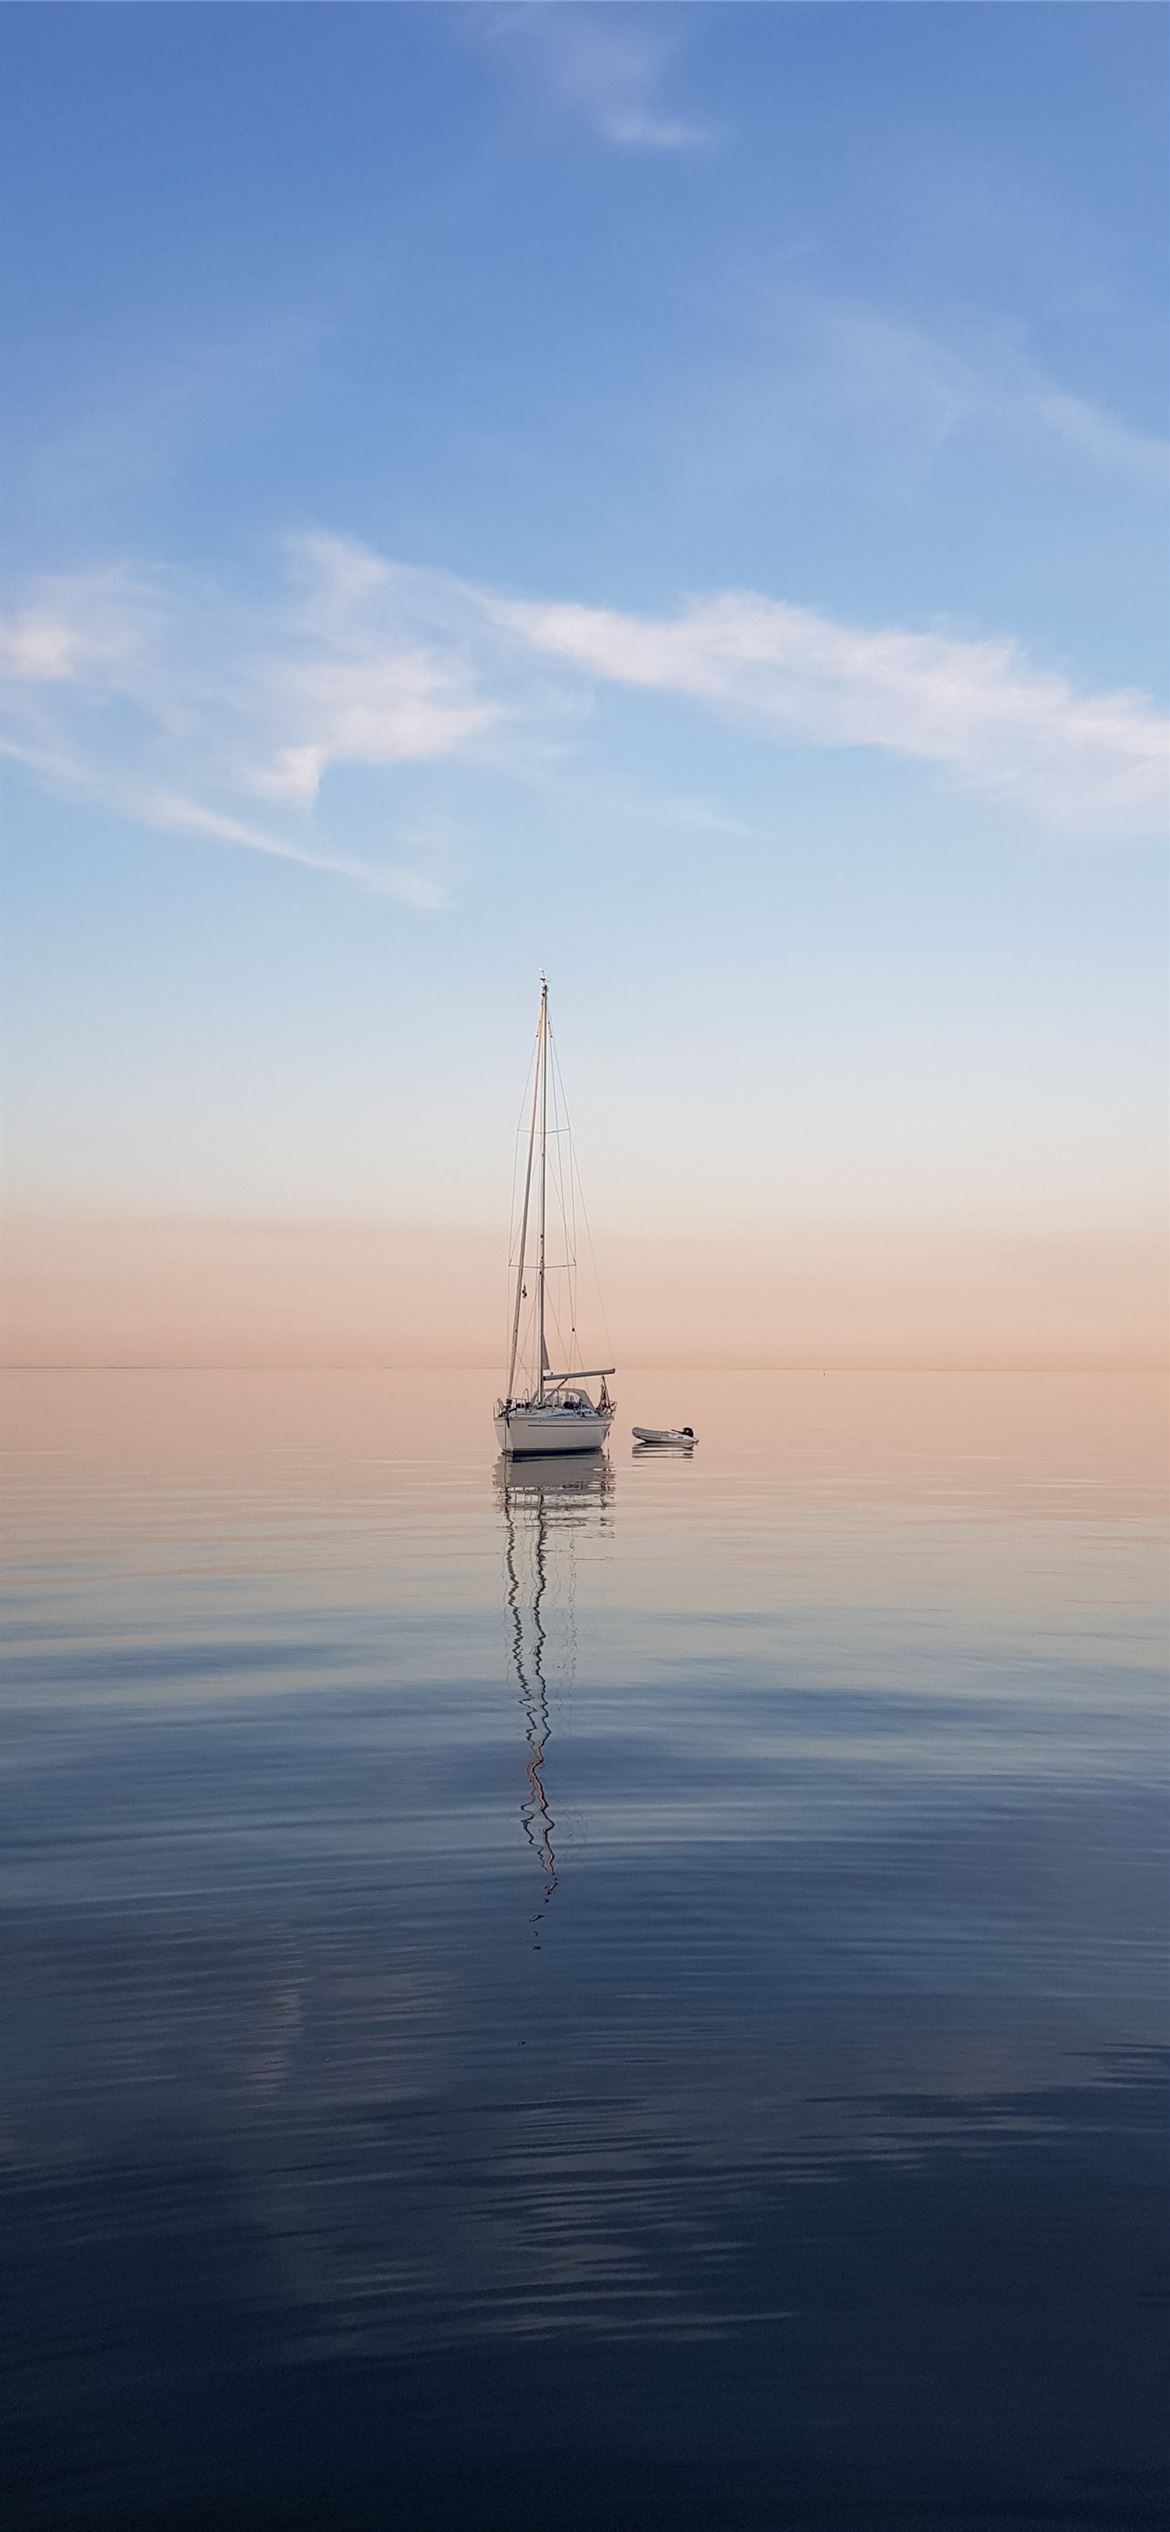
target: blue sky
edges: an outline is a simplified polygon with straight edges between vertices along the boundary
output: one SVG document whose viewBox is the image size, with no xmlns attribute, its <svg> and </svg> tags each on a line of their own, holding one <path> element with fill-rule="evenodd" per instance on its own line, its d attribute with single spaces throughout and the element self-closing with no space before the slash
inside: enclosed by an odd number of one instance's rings
<svg viewBox="0 0 1170 2532">
<path fill-rule="evenodd" d="M 1147 6 L 734 6 L 704 7 L 23 7 L 6 12 L 8 1197 L 20 1205 L 494 1222 L 502 1210 L 539 967 L 549 969 L 596 1219 L 669 1229 L 700 1211 L 744 1233 L 797 1216 L 1137 1220 L 1156 1198 L 1163 1122 L 1167 19 Z"/>
</svg>

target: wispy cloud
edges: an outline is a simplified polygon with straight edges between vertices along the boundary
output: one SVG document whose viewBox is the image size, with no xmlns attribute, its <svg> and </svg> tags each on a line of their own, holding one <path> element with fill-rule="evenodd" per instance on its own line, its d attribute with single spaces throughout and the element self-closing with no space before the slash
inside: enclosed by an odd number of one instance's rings
<svg viewBox="0 0 1170 2532">
<path fill-rule="evenodd" d="M 1132 426 L 1053 381 L 1017 330 L 973 321 L 933 333 L 881 308 L 792 289 L 749 303 L 746 324 L 752 347 L 732 386 L 719 390 L 724 437 L 750 470 L 764 475 L 810 465 L 866 464 L 892 490 L 914 490 L 944 454 L 980 441 L 1019 453 L 1027 447 L 1061 453 L 1163 499 L 1170 488 L 1170 451 L 1162 438 Z"/>
<path fill-rule="evenodd" d="M 138 333 L 103 335 L 78 367 L 74 392 L 64 412 L 39 411 L 33 427 L 13 410 L 6 449 L 6 472 L 12 512 L 22 516 L 26 533 L 40 519 L 59 534 L 63 518 L 91 518 L 98 502 L 167 483 L 192 459 L 237 443 L 243 428 L 262 426 L 265 414 L 285 409 L 293 381 L 318 375 L 331 359 L 360 288 L 360 255 L 322 254 L 298 274 L 296 296 L 282 305 L 269 288 L 241 313 L 231 308 L 204 330 L 183 322 L 181 309 Z"/>
<path fill-rule="evenodd" d="M 604 781 L 603 742 L 582 707 L 605 685 L 687 699 L 723 720 L 783 743 L 885 752 L 940 770 L 964 788 L 1019 807 L 1055 829 L 1109 837 L 1160 831 L 1166 815 L 1167 730 L 1150 700 L 1136 693 L 1094 691 L 1030 657 L 1010 638 L 969 638 L 948 630 L 856 625 L 749 590 L 695 597 L 662 616 L 517 597 L 448 574 L 396 564 L 355 541 L 304 534 L 287 542 L 280 586 L 261 600 L 157 571 L 112 570 L 42 583 L 8 631 L 9 749 L 44 783 L 109 806 L 149 827 L 319 870 L 422 907 L 445 901 L 448 830 L 418 823 L 419 769 L 461 763 L 557 780 L 555 742 L 571 730 L 579 753 L 558 778 L 579 783 L 584 750 Z M 384 857 L 353 857 L 330 835 L 331 773 L 362 767 L 384 796 L 395 845 Z M 680 807 L 677 822 L 734 832 L 717 800 Z M 646 774 L 653 786 L 659 736 L 646 724 Z M 402 817 L 400 776 L 412 767 L 410 821 Z"/>
<path fill-rule="evenodd" d="M 862 628 L 745 591 L 692 601 L 675 617 L 656 619 L 573 605 L 504 604 L 496 612 L 520 637 L 598 679 L 690 696 L 725 714 L 769 725 L 782 735 L 822 745 L 875 748 L 943 767 L 968 787 L 1021 805 L 1045 821 L 1069 830 L 1144 833 L 1161 828 L 1167 810 L 1167 724 L 1141 695 L 1080 691 L 1063 675 L 1031 665 L 1014 641 L 958 639 L 944 633 Z"/>
<path fill-rule="evenodd" d="M 138 803 L 143 821 L 164 831 L 197 836 L 236 846 L 331 876 L 351 879 L 376 893 L 388 895 L 417 908 L 439 908 L 447 902 L 442 886 L 423 871 L 372 865 L 352 856 L 316 852 L 274 836 L 249 823 L 217 813 L 179 795 L 144 795 Z"/>
<path fill-rule="evenodd" d="M 485 22 L 498 37 L 515 45 L 538 75 L 547 93 L 583 117 L 603 140 L 618 147 L 667 152 L 708 148 L 721 137 L 709 122 L 673 110 L 661 93 L 675 45 L 631 11 L 595 10 L 560 5 L 495 10 Z"/>
<path fill-rule="evenodd" d="M 158 609 L 150 577 L 120 565 L 86 573 L 50 576 L 41 583 L 34 601 L 0 630 L 0 668 L 6 680 L 21 685 L 87 685 L 115 693 L 158 629 Z"/>
<path fill-rule="evenodd" d="M 314 813 L 323 778 L 333 766 L 399 767 L 457 756 L 500 719 L 502 706 L 479 691 L 478 668 L 437 599 L 423 605 L 418 580 L 344 540 L 306 535 L 289 541 L 283 592 L 262 602 L 246 600 L 189 576 L 123 567 L 45 579 L 1 637 L 6 701 L 5 751 L 57 790 L 103 803 L 155 831 L 200 837 L 340 877 L 420 907 L 446 902 L 425 833 L 420 863 L 358 859 L 316 834 Z M 254 809 L 260 799 L 270 802 L 280 822 L 256 824 Z M 403 840 L 419 850 L 417 824 Z"/>
<path fill-rule="evenodd" d="M 1019 395 L 1020 416 L 1042 431 L 1062 441 L 1091 462 L 1128 477 L 1133 483 L 1164 498 L 1170 489 L 1170 448 L 1154 435 L 1140 433 L 1087 400 L 1059 391 L 1038 373 L 1031 374 Z"/>
<path fill-rule="evenodd" d="M 984 328 L 964 343 L 951 343 L 872 311 L 843 307 L 822 314 L 820 333 L 838 394 L 851 376 L 854 394 L 892 418 L 915 411 L 929 447 L 977 429 L 1010 438 L 1058 441 L 1075 454 L 1128 479 L 1141 489 L 1165 495 L 1170 486 L 1170 454 L 1163 440 L 1130 427 L 1083 398 L 1058 389 L 1020 339 Z"/>
</svg>

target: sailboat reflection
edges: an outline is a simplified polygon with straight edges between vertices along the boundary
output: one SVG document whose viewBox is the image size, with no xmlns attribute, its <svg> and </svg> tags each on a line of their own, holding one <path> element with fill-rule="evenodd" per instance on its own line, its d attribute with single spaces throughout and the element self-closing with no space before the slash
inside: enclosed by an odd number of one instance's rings
<svg viewBox="0 0 1170 2532">
<path fill-rule="evenodd" d="M 509 1651 L 518 1686 L 527 1747 L 526 1791 L 519 1808 L 524 1835 L 543 1873 L 543 1896 L 530 1921 L 537 1930 L 558 1883 L 553 1817 L 543 1772 L 550 1736 L 549 1663 L 553 1685 L 572 1687 L 576 1662 L 576 1547 L 578 1534 L 596 1518 L 605 1526 L 605 1506 L 614 1489 L 614 1472 L 604 1457 L 500 1459 L 494 1481 L 504 1517 L 506 1594 L 510 1638 Z"/>
</svg>

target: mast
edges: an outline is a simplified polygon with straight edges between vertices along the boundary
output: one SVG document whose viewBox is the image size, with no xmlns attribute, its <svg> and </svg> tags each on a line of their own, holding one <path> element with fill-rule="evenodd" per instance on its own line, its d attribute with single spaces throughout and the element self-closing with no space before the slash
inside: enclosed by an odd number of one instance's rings
<svg viewBox="0 0 1170 2532">
<path fill-rule="evenodd" d="M 541 1128 L 540 1157 L 538 1290 L 538 1397 L 543 1399 L 545 1377 L 548 1366 L 545 1332 L 546 1216 L 547 1202 L 547 1111 L 548 1043 L 547 980 L 542 976 L 539 1037 L 540 1054 Z"/>
<path fill-rule="evenodd" d="M 537 1060 L 534 1072 L 532 1101 L 525 1182 L 506 1397 L 509 1404 L 513 1401 L 515 1371 L 518 1348 L 527 1237 L 541 1074 L 541 1057 L 547 988 L 542 980 L 541 1012 L 538 1025 Z M 543 1331 L 543 1211 L 542 1207 L 541 1291 L 542 1323 Z"/>
</svg>

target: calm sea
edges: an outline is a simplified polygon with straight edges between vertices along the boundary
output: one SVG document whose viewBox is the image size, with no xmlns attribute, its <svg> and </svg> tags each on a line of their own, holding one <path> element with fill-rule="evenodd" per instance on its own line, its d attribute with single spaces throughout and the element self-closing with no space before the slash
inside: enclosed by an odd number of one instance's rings
<svg viewBox="0 0 1170 2532">
<path fill-rule="evenodd" d="M 962 2532 L 1148 2526 L 1164 2521 L 1166 1765 L 1160 1390 L 1138 1378 L 639 1375 L 622 1380 L 615 1446 L 602 1467 L 503 1472 L 493 1456 L 489 1375 L 13 1375 L 7 1389 L 8 1600 L 4 1774 L 8 2526 L 285 2532 Z M 693 1422 L 693 1458 L 633 1454 L 632 1421 Z"/>
</svg>

